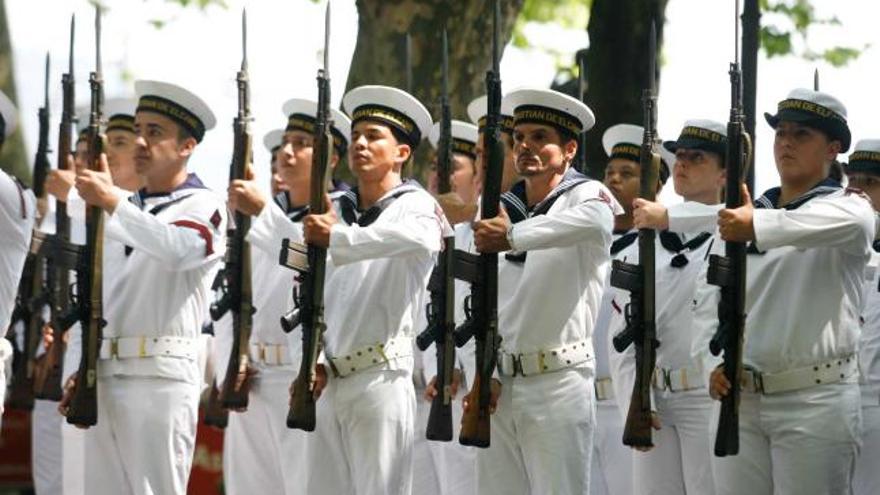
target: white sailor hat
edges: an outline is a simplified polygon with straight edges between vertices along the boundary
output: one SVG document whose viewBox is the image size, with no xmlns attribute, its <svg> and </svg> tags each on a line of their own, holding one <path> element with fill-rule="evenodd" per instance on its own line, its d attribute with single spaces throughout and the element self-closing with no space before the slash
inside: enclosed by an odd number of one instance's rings
<svg viewBox="0 0 880 495">
<path fill-rule="evenodd" d="M 281 147 L 285 131 L 284 129 L 273 129 L 264 135 L 263 142 L 264 146 L 270 153 L 274 153 L 277 149 Z"/>
<path fill-rule="evenodd" d="M 353 125 L 362 120 L 376 121 L 389 126 L 399 132 L 409 145 L 414 148 L 418 146 L 422 138 L 428 134 L 432 125 L 432 118 L 427 109 L 414 97 L 408 93 L 399 89 L 387 86 L 368 85 L 355 88 L 348 92 L 343 98 L 343 106 L 347 113 L 351 116 Z"/>
<path fill-rule="evenodd" d="M 571 139 L 576 139 L 580 133 L 589 130 L 595 123 L 595 118 L 591 109 L 585 104 L 579 100 L 554 90 L 535 88 L 521 88 L 513 91 L 504 97 L 514 109 L 514 122 L 516 126 L 522 123 L 533 123 L 547 125 L 553 127 Z"/>
<path fill-rule="evenodd" d="M 477 126 L 472 124 L 457 120 L 451 120 L 451 126 L 452 148 L 453 152 L 462 153 L 473 159 L 476 159 L 476 143 L 479 135 Z M 430 143 L 436 149 L 439 143 L 440 135 L 441 122 L 435 122 L 428 137 Z"/>
<path fill-rule="evenodd" d="M 865 173 L 873 175 L 880 175 L 880 139 L 866 139 L 856 142 L 853 153 L 849 155 L 849 161 L 844 168 L 847 174 L 856 173 Z"/>
<path fill-rule="evenodd" d="M 285 131 L 299 130 L 311 134 L 315 133 L 315 128 L 317 113 L 317 102 L 307 99 L 293 98 L 283 104 L 282 110 L 288 121 Z M 351 125 L 350 119 L 340 111 L 331 107 L 330 111 L 333 124 L 330 130 L 334 140 L 334 146 L 340 155 L 344 155 L 350 143 Z"/>
<path fill-rule="evenodd" d="M 847 112 L 845 106 L 836 98 L 829 94 L 808 89 L 799 88 L 791 91 L 785 100 L 779 102 L 776 114 L 764 113 L 765 119 L 771 127 L 775 128 L 779 121 L 788 121 L 801 123 L 809 127 L 815 128 L 827 133 L 830 138 L 841 142 L 841 152 L 845 152 L 849 149 L 851 142 L 851 133 L 847 123 Z"/>
<path fill-rule="evenodd" d="M 134 122 L 134 116 L 137 105 L 136 100 L 129 98 L 113 98 L 105 100 L 104 105 L 103 112 L 107 122 L 105 131 L 121 130 L 135 133 Z"/>
<path fill-rule="evenodd" d="M 641 126 L 626 123 L 614 125 L 608 128 L 603 135 L 602 139 L 603 147 L 609 159 L 621 158 L 635 162 L 640 164 L 641 148 L 645 129 Z M 670 168 L 676 157 L 666 149 L 661 147 L 659 153 L 661 158 L 660 177 L 661 183 L 665 183 L 670 174 Z"/>
<path fill-rule="evenodd" d="M 478 131 L 482 133 L 485 128 L 488 109 L 488 95 L 483 95 L 473 100 L 467 107 L 467 112 L 469 117 L 473 123 L 478 125 Z M 513 134 L 513 124 L 514 120 L 513 116 L 514 110 L 510 103 L 507 99 L 502 98 L 500 111 L 501 115 L 501 131 L 509 134 Z"/>
<path fill-rule="evenodd" d="M 205 133 L 216 125 L 216 119 L 210 108 L 202 99 L 191 92 L 177 85 L 165 82 L 149 80 L 140 80 L 134 82 L 135 92 L 139 98 L 136 112 L 152 112 L 168 117 L 185 129 L 200 143 Z"/>
<path fill-rule="evenodd" d="M 16 107 L 6 94 L 0 91 L 0 118 L 2 118 L 2 134 L 4 140 L 10 136 L 14 131 L 16 129 L 18 120 Z"/>
<path fill-rule="evenodd" d="M 664 141 L 663 147 L 674 154 L 678 148 L 688 149 L 696 149 L 718 153 L 721 157 L 723 166 L 726 154 L 726 150 L 728 141 L 727 136 L 727 129 L 726 125 L 714 120 L 702 119 L 686 120 L 678 139 L 674 141 Z"/>
</svg>

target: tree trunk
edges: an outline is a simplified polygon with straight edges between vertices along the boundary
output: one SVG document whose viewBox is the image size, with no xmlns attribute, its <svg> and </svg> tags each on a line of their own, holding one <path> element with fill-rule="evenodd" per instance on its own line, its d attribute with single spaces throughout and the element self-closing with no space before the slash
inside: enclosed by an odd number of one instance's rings
<svg viewBox="0 0 880 495">
<path fill-rule="evenodd" d="M 586 102 L 595 113 L 597 123 L 587 134 L 587 173 L 595 178 L 602 179 L 607 159 L 601 141 L 602 136 L 607 128 L 619 123 L 644 124 L 641 98 L 642 90 L 648 85 L 648 51 L 651 21 L 655 19 L 657 34 L 657 70 L 660 71 L 660 57 L 667 0 L 593 0 L 588 28 L 590 44 L 586 54 L 587 90 L 585 97 Z M 577 81 L 575 80 L 557 88 L 571 95 L 576 95 Z"/>
<path fill-rule="evenodd" d="M 19 122 L 19 128 L 6 140 L 0 153 L 0 168 L 24 181 L 29 184 L 31 175 L 30 166 L 26 154 L 22 138 L 21 127 Z M 17 98 L 13 73 L 13 58 L 4 0 L 0 0 L 0 88 L 13 102 L 17 102 Z"/>
<path fill-rule="evenodd" d="M 381 84 L 407 89 L 405 46 L 407 32 L 411 38 L 412 93 L 438 118 L 441 87 L 442 29 L 448 25 L 449 59 L 449 96 L 453 117 L 467 121 L 466 106 L 473 98 L 485 93 L 484 74 L 491 64 L 492 28 L 492 3 L 484 0 L 357 0 L 359 19 L 359 31 L 347 83 L 347 90 L 365 84 Z M 524 0 L 502 1 L 499 47 L 502 51 L 511 36 L 513 26 Z M 415 175 L 420 176 L 427 164 L 424 151 L 416 155 Z"/>
</svg>

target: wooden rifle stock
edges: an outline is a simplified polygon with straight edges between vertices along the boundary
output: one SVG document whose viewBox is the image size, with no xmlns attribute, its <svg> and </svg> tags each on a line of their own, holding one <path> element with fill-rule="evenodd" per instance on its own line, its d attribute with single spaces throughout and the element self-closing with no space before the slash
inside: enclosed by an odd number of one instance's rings
<svg viewBox="0 0 880 495">
<path fill-rule="evenodd" d="M 317 374 L 316 365 L 326 327 L 324 317 L 324 284 L 327 252 L 325 248 L 309 243 L 306 248 L 308 268 L 301 272 L 302 285 L 299 291 L 299 302 L 302 337 L 302 358 L 299 372 L 293 384 L 293 392 L 286 422 L 289 428 L 313 431 L 316 426 L 316 410 L 313 392 L 315 387 Z M 330 38 L 330 3 L 328 2 L 325 13 L 325 23 L 323 65 L 317 74 L 318 98 L 310 187 L 309 211 L 314 214 L 324 214 L 327 210 L 325 200 L 332 171 L 330 165 L 333 150 L 332 119 L 330 108 L 329 42 Z"/>
<path fill-rule="evenodd" d="M 481 380 L 481 375 L 478 373 L 474 378 L 472 386 L 469 394 L 470 398 L 470 403 L 468 408 L 464 413 L 462 419 L 459 441 L 464 445 L 486 448 L 490 447 L 490 432 L 491 426 L 489 409 L 480 406 L 480 398 L 483 393 L 483 386 Z"/>
<path fill-rule="evenodd" d="M 67 423 L 79 426 L 94 426 L 97 422 L 97 361 L 102 338 L 102 329 L 105 323 L 103 319 L 103 230 L 104 212 L 99 206 L 88 206 L 86 221 L 86 242 L 77 275 L 77 302 L 78 312 L 83 329 L 82 354 L 75 385 L 67 414 Z M 96 6 L 95 28 L 96 32 L 96 70 L 90 75 L 91 97 L 90 121 L 87 135 L 88 155 L 88 165 L 91 170 L 100 170 L 100 158 L 105 148 L 106 139 L 101 130 L 103 99 L 103 86 L 100 51 L 101 45 L 101 8 Z"/>
</svg>

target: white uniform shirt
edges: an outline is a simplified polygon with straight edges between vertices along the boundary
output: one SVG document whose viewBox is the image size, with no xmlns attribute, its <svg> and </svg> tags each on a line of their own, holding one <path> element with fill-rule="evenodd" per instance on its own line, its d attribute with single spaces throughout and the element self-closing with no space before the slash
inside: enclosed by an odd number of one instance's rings
<svg viewBox="0 0 880 495">
<path fill-rule="evenodd" d="M 277 199 L 266 205 L 258 215 L 253 217 L 247 239 L 252 247 L 252 275 L 254 291 L 253 301 L 256 311 L 254 318 L 254 331 L 251 337 L 251 342 L 287 345 L 293 368 L 298 366 L 302 356 L 302 334 L 299 326 L 287 335 L 282 331 L 279 318 L 294 307 L 293 288 L 298 284 L 295 280 L 296 272 L 279 264 L 279 255 L 284 238 L 299 243 L 304 242 L 301 219 L 304 214 L 293 212 L 285 212 L 280 201 Z M 215 334 L 221 341 L 223 362 L 219 363 L 218 375 L 222 381 L 222 372 L 225 368 L 231 344 L 231 319 L 226 318 L 217 323 L 223 326 Z M 329 194 L 334 203 L 343 190 L 335 190 Z"/>
<path fill-rule="evenodd" d="M 104 315 L 107 322 L 104 332 L 105 337 L 175 336 L 193 339 L 198 339 L 210 299 L 210 287 L 225 250 L 226 208 L 222 199 L 202 185 L 191 173 L 186 182 L 171 194 L 153 195 L 136 195 L 136 204 L 123 198 L 105 224 L 105 240 L 118 242 L 131 248 L 119 272 L 114 294 L 106 294 Z M 157 376 L 200 384 L 202 378 L 196 362 L 174 357 L 158 356 L 144 359 L 102 360 L 99 364 L 99 374 Z"/>
<path fill-rule="evenodd" d="M 715 242 L 711 236 L 698 237 L 701 233 L 684 234 L 668 232 L 662 235 L 678 236 L 684 245 L 695 239 L 706 239 L 701 243 L 677 252 L 666 249 L 662 244 L 658 233 L 655 244 L 655 318 L 657 339 L 660 344 L 656 351 L 656 367 L 675 370 L 685 368 L 698 370 L 701 363 L 692 356 L 692 347 L 697 329 L 693 321 L 693 302 L 698 283 L 705 283 L 705 279 L 700 280 L 700 275 L 711 251 L 715 251 Z M 624 352 L 618 352 L 608 344 L 615 394 L 622 413 L 626 415 L 635 379 L 636 368 L 634 345 L 630 345 Z M 608 332 L 613 336 L 624 330 L 626 326 L 624 311 L 630 300 L 630 293 L 621 289 L 611 288 L 612 308 Z M 626 262 L 635 264 L 639 262 L 638 244 L 636 240 Z M 672 265 L 673 259 L 680 255 L 688 260 L 686 265 L 676 267 Z"/>
<path fill-rule="evenodd" d="M 514 282 L 508 279 L 506 270 L 499 270 L 499 287 L 514 287 L 514 291 L 503 305 L 499 302 L 499 332 L 502 337 L 501 348 L 508 353 L 533 353 L 589 340 L 596 320 L 605 280 L 610 266 L 610 250 L 614 216 L 623 212 L 606 187 L 597 181 L 588 181 L 573 187 L 560 195 L 545 214 L 531 217 L 515 224 L 509 235 L 514 250 L 529 252 L 521 272 Z"/>
<path fill-rule="evenodd" d="M 0 237 L 0 272 L 2 276 L 0 284 L 0 328 L 5 330 L 9 325 L 26 256 L 28 252 L 35 219 L 36 201 L 32 192 L 24 190 L 8 175 L 0 170 L 0 229 L 3 233 Z"/>
<path fill-rule="evenodd" d="M 755 247 L 765 254 L 748 254 L 747 261 L 745 341 L 743 363 L 767 374 L 808 366 L 851 354 L 857 350 L 860 329 L 859 316 L 862 305 L 864 269 L 869 258 L 875 232 L 874 213 L 869 201 L 858 192 L 833 187 L 832 182 L 824 182 L 783 209 L 772 208 L 779 189 L 772 190 L 756 202 L 770 207 L 755 209 L 753 222 L 756 238 Z M 696 297 L 695 322 L 700 337 L 694 341 L 692 352 L 704 361 L 703 370 L 708 373 L 720 363 L 721 357 L 710 356 L 707 343 L 717 328 L 718 287 L 700 284 Z M 702 225 L 712 225 L 718 217 L 709 215 Z M 716 233 L 716 245 L 724 245 Z M 706 265 L 700 278 L 705 279 Z"/>
<path fill-rule="evenodd" d="M 614 335 L 610 327 L 611 319 L 615 309 L 612 304 L 616 289 L 610 286 L 610 270 L 608 270 L 608 276 L 606 276 L 605 285 L 596 323 L 593 333 L 593 343 L 596 355 L 596 378 L 609 378 L 611 374 L 609 362 L 609 357 L 614 351 L 611 346 L 611 340 Z M 632 262 L 637 259 L 637 253 L 638 247 L 636 230 L 630 230 L 625 232 L 614 232 L 613 237 L 611 259 Z M 620 249 L 614 253 L 614 243 L 620 242 Z"/>
<path fill-rule="evenodd" d="M 448 225 L 439 206 L 431 196 L 419 187 L 405 183 L 385 194 L 382 199 L 406 190 L 412 191 L 401 195 L 388 206 L 374 222 L 367 226 L 347 225 L 343 222 L 336 223 L 331 230 L 325 294 L 326 328 L 324 353 L 332 357 L 341 357 L 367 345 L 387 342 L 393 338 L 413 338 L 418 314 L 424 310 L 427 283 L 437 255 L 441 248 L 441 238 Z M 402 363 L 392 363 L 391 367 L 399 367 Z"/>
</svg>

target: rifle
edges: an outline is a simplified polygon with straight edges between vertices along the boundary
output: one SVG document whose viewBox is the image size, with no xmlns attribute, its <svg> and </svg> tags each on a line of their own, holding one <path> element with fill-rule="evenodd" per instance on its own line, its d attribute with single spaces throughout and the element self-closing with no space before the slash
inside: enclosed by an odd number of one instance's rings
<svg viewBox="0 0 880 495">
<path fill-rule="evenodd" d="M 485 448 L 490 446 L 490 404 L 492 375 L 496 365 L 496 354 L 501 338 L 498 334 L 498 315 L 497 308 L 498 286 L 498 253 L 482 253 L 470 258 L 474 268 L 471 273 L 474 277 L 466 280 L 471 283 L 471 294 L 466 300 L 466 320 L 456 331 L 456 344 L 460 346 L 466 342 L 472 333 L 476 341 L 476 372 L 470 392 L 471 404 L 463 416 L 459 438 L 460 444 Z M 487 121 L 483 138 L 487 156 L 487 163 L 481 201 L 481 219 L 488 219 L 498 215 L 501 190 L 501 182 L 505 152 L 500 135 L 501 85 L 499 63 L 499 43 L 500 7 L 499 0 L 494 0 L 493 17 L 492 67 L 486 74 L 486 86 L 488 98 Z M 469 259 L 466 255 L 456 255 L 460 258 Z"/>
<path fill-rule="evenodd" d="M 723 352 L 723 371 L 732 386 L 727 396 L 722 398 L 714 451 L 716 456 L 737 455 L 739 448 L 739 423 L 738 414 L 742 368 L 742 355 L 745 324 L 746 266 L 746 243 L 726 241 L 725 246 L 725 256 L 710 255 L 707 277 L 708 283 L 721 287 L 721 296 L 718 307 L 719 325 L 710 342 L 710 350 L 714 356 Z M 726 153 L 726 209 L 738 208 L 744 204 L 741 189 L 746 176 L 751 153 L 751 142 L 744 126 L 742 83 L 742 74 L 739 63 L 738 22 L 736 24 L 737 37 L 734 62 L 730 64 L 731 102 L 730 116 L 727 128 L 728 142 Z M 737 0 L 736 7 L 738 13 L 740 4 Z"/>
<path fill-rule="evenodd" d="M 57 201 L 55 216 L 55 235 L 45 236 L 47 245 L 46 266 L 46 285 L 48 289 L 48 301 L 50 309 L 50 325 L 53 335 L 53 344 L 39 365 L 35 390 L 36 396 L 41 399 L 60 401 L 62 397 L 62 369 L 66 347 L 63 338 L 64 333 L 78 320 L 78 316 L 71 306 L 70 295 L 70 270 L 76 269 L 79 248 L 70 242 L 70 219 L 67 213 L 65 202 Z M 68 159 L 71 153 L 72 137 L 76 116 L 74 108 L 74 87 L 73 54 L 75 26 L 75 18 L 71 16 L 68 72 L 62 75 L 63 101 L 61 122 L 59 128 L 57 166 L 59 170 L 68 170 Z"/>
<path fill-rule="evenodd" d="M 252 299 L 251 252 L 246 238 L 250 225 L 250 217 L 236 211 L 227 231 L 227 250 L 225 255 L 224 266 L 215 279 L 214 288 L 219 290 L 222 296 L 210 306 L 210 316 L 215 322 L 231 310 L 233 321 L 233 341 L 220 398 L 223 408 L 240 410 L 248 407 L 248 395 L 247 372 L 249 364 L 249 342 L 252 330 L 252 322 L 254 310 Z M 252 119 L 249 106 L 249 84 L 246 37 L 246 12 L 242 11 L 242 40 L 243 54 L 241 67 L 237 74 L 238 96 L 238 114 L 234 120 L 234 149 L 229 178 L 230 182 L 246 179 L 252 153 L 252 139 L 249 123 Z"/>
<path fill-rule="evenodd" d="M 316 409 L 313 394 L 316 376 L 316 366 L 322 343 L 322 337 L 326 327 L 324 316 L 324 289 L 327 249 L 313 244 L 298 245 L 285 238 L 280 255 L 280 265 L 299 271 L 300 289 L 294 292 L 296 317 L 289 315 L 282 318 L 282 325 L 285 330 L 292 330 L 296 323 L 301 323 L 302 339 L 302 357 L 298 374 L 292 385 L 293 391 L 286 423 L 288 428 L 314 431 L 316 424 Z M 317 78 L 318 88 L 318 99 L 310 189 L 309 211 L 313 214 L 324 214 L 326 210 L 325 198 L 331 171 L 330 165 L 333 142 L 331 131 L 333 122 L 330 110 L 330 76 L 329 72 L 330 6 L 328 1 L 325 14 L 325 30 L 323 68 L 319 69 Z"/>
<path fill-rule="evenodd" d="M 751 138 L 752 147 L 754 150 L 755 138 L 756 98 L 758 53 L 760 45 L 761 16 L 760 9 L 760 0 L 745 0 L 742 15 L 742 55 L 743 91 L 744 95 L 743 108 L 745 115 L 745 131 Z M 747 169 L 746 182 L 752 195 L 754 196 L 754 153 L 752 153 Z"/>
<path fill-rule="evenodd" d="M 656 348 L 659 344 L 656 338 L 655 305 L 655 231 L 651 229 L 640 229 L 638 234 L 639 264 L 632 264 L 617 260 L 612 262 L 611 286 L 630 291 L 630 301 L 626 307 L 626 328 L 613 338 L 612 342 L 617 352 L 622 352 L 631 344 L 635 346 L 636 375 L 623 435 L 623 444 L 636 447 L 652 447 L 652 418 L 650 390 L 656 359 Z M 640 154 L 640 197 L 655 202 L 659 178 L 660 157 L 656 150 L 658 143 L 656 128 L 656 28 L 652 22 L 649 45 L 648 87 L 642 91 L 644 131 Z"/>
<path fill-rule="evenodd" d="M 420 350 L 424 351 L 433 343 L 435 344 L 437 363 L 436 387 L 439 392 L 432 401 L 427 423 L 426 436 L 427 440 L 450 441 L 453 435 L 452 426 L 452 386 L 455 360 L 455 348 L 453 336 L 455 330 L 454 311 L 455 289 L 454 284 L 455 236 L 444 237 L 444 246 L 428 284 L 431 300 L 427 308 L 428 327 L 415 340 Z M 448 47 L 447 32 L 444 28 L 442 36 L 442 83 L 440 136 L 438 142 L 438 193 L 443 194 L 451 192 L 450 176 L 453 168 L 452 156 L 451 113 L 448 94 Z"/>
<path fill-rule="evenodd" d="M 10 390 L 6 399 L 8 407 L 19 410 L 30 411 L 34 406 L 35 355 L 41 336 L 42 323 L 41 307 L 39 303 L 43 276 L 43 266 L 39 254 L 39 240 L 33 239 L 24 264 L 10 326 L 7 332 L 7 337 L 13 344 L 13 356 L 12 375 L 9 386 Z M 16 346 L 15 328 L 20 321 L 24 325 L 22 349 Z"/>
<path fill-rule="evenodd" d="M 91 426 L 97 423 L 97 360 L 102 338 L 102 329 L 105 324 L 102 305 L 103 301 L 103 210 L 97 206 L 88 206 L 86 220 L 86 243 L 83 247 L 77 274 L 77 289 L 76 308 L 83 330 L 82 353 L 75 384 L 67 415 L 67 423 L 79 426 Z M 105 139 L 101 127 L 103 120 L 103 85 L 101 59 L 101 7 L 96 5 L 95 23 L 96 41 L 96 69 L 90 75 L 91 103 L 89 124 L 86 137 L 88 167 L 92 170 L 99 170 L 100 165 L 99 161 L 105 146 Z"/>
<path fill-rule="evenodd" d="M 586 103 L 587 82 L 586 79 L 586 57 L 587 51 L 584 48 L 576 53 L 576 58 L 578 66 L 578 97 L 582 102 Z M 578 136 L 578 148 L 575 162 L 576 170 L 584 174 L 587 174 L 587 145 L 586 130 Z"/>
<path fill-rule="evenodd" d="M 37 347 L 42 337 L 43 320 L 42 310 L 47 301 L 46 294 L 43 288 L 45 265 L 45 260 L 42 255 L 43 237 L 36 234 L 39 230 L 35 227 L 19 286 L 11 329 L 19 322 L 24 323 L 23 348 L 13 353 L 13 372 L 8 400 L 9 406 L 14 409 L 33 410 L 35 395 L 34 391 L 36 378 L 39 374 L 36 356 Z M 39 129 L 39 140 L 34 162 L 33 183 L 34 195 L 45 201 L 45 182 L 50 166 L 48 158 L 49 110 L 48 88 L 49 82 L 49 53 L 45 59 L 44 104 L 38 111 Z M 12 343 L 17 343 L 12 329 Z"/>
</svg>

